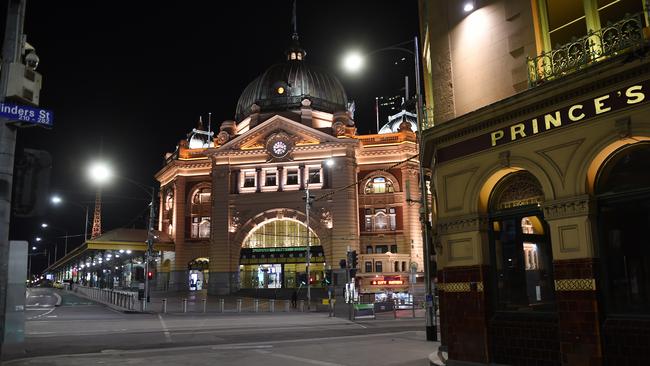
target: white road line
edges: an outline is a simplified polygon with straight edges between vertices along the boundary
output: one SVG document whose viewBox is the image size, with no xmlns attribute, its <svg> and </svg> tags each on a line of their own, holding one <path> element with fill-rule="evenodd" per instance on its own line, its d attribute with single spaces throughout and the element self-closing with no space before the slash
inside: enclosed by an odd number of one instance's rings
<svg viewBox="0 0 650 366">
<path fill-rule="evenodd" d="M 37 319 L 49 314 L 55 310 L 56 308 L 53 307 L 48 311 L 44 313 L 33 317 L 27 318 L 27 320 L 30 320 Z"/>
<path fill-rule="evenodd" d="M 333 363 L 322 361 L 306 358 L 295 356 L 283 354 L 273 353 L 268 353 L 268 355 L 287 359 L 302 362 L 300 363 L 305 363 L 324 366 L 345 366 L 337 363 Z"/>
<path fill-rule="evenodd" d="M 173 342 L 172 341 L 169 330 L 168 329 L 161 315 L 159 314 L 158 313 L 158 317 L 162 326 L 164 335 L 165 335 L 166 341 L 169 343 Z"/>
</svg>

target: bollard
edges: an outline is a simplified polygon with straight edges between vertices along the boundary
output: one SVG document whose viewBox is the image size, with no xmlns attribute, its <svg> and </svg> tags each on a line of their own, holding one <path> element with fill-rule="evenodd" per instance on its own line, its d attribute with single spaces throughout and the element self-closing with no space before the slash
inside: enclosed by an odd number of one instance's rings
<svg viewBox="0 0 650 366">
<path fill-rule="evenodd" d="M 275 306 L 275 301 L 274 299 L 270 299 L 269 302 L 269 311 L 271 312 L 275 312 L 274 308 Z"/>
<path fill-rule="evenodd" d="M 203 306 L 203 313 L 206 313 L 207 300 L 205 297 L 203 300 L 202 298 Z"/>
<path fill-rule="evenodd" d="M 253 302 L 254 308 L 254 312 L 259 312 L 259 299 L 254 299 Z"/>
<path fill-rule="evenodd" d="M 305 300 L 300 300 L 300 311 L 303 312 L 305 311 Z"/>
<path fill-rule="evenodd" d="M 287 312 L 291 311 L 290 310 L 290 300 L 285 300 L 285 307 L 284 311 Z"/>
<path fill-rule="evenodd" d="M 225 300 L 222 298 L 223 299 L 219 299 L 219 312 L 223 313 L 224 311 Z"/>
<path fill-rule="evenodd" d="M 164 298 L 162 300 L 162 313 L 167 313 L 167 300 L 168 299 Z"/>
<path fill-rule="evenodd" d="M 393 302 L 393 309 L 394 319 L 398 318 L 397 317 L 397 308 L 398 302 L 399 301 L 395 300 Z"/>
<path fill-rule="evenodd" d="M 242 301 L 244 300 L 240 299 L 237 299 L 236 310 L 239 314 L 241 312 L 242 306 Z"/>
<path fill-rule="evenodd" d="M 183 309 L 183 313 L 186 313 L 187 311 L 187 299 L 185 298 L 184 297 L 182 301 Z"/>
</svg>

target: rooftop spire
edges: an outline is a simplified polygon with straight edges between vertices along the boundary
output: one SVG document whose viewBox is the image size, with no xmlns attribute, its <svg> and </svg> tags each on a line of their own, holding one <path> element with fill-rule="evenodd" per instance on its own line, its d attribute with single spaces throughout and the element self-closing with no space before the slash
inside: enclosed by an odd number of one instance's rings
<svg viewBox="0 0 650 366">
<path fill-rule="evenodd" d="M 297 17 L 296 6 L 297 0 L 293 0 L 292 19 L 292 26 L 293 32 L 291 38 L 290 44 L 286 52 L 287 60 L 302 61 L 306 55 L 306 51 L 300 46 L 299 42 L 299 38 L 297 30 Z"/>
</svg>

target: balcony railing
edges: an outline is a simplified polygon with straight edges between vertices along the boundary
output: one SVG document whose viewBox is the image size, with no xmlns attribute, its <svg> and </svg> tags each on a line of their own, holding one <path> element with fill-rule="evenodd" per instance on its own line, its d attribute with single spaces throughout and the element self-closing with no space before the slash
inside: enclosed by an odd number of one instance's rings
<svg viewBox="0 0 650 366">
<path fill-rule="evenodd" d="M 645 41 L 643 30 L 644 26 L 644 13 L 640 13 L 633 15 L 626 14 L 625 18 L 613 24 L 609 24 L 596 31 L 591 31 L 585 36 L 550 51 L 541 54 L 533 58 L 527 58 L 529 73 L 529 86 L 536 86 L 546 81 L 554 79 L 590 66 L 607 58 L 642 47 Z"/>
</svg>

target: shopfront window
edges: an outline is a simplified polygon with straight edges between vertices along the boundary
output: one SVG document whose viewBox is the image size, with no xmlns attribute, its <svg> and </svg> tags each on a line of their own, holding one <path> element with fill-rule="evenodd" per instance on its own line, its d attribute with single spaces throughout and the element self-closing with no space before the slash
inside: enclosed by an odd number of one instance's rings
<svg viewBox="0 0 650 366">
<path fill-rule="evenodd" d="M 543 193 L 537 180 L 528 172 L 518 172 L 507 175 L 497 185 L 491 197 L 491 244 L 490 248 L 493 265 L 493 280 L 495 285 L 497 309 L 505 311 L 526 311 L 535 310 L 548 311 L 554 309 L 554 283 L 552 269 L 552 258 L 551 245 L 541 211 L 537 203 L 543 201 Z"/>
<path fill-rule="evenodd" d="M 596 190 L 599 210 L 598 216 L 600 243 L 602 252 L 601 259 L 603 263 L 603 276 L 605 287 L 606 312 L 616 314 L 639 314 L 650 315 L 650 237 L 647 232 L 650 225 L 650 154 L 650 143 L 639 143 L 613 155 L 606 163 L 598 175 Z"/>
</svg>

